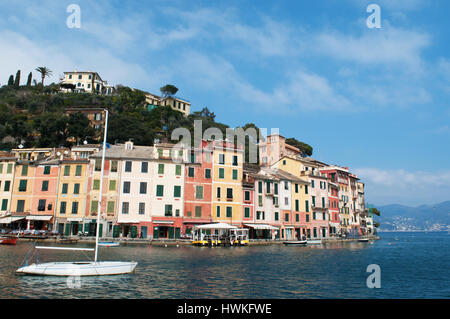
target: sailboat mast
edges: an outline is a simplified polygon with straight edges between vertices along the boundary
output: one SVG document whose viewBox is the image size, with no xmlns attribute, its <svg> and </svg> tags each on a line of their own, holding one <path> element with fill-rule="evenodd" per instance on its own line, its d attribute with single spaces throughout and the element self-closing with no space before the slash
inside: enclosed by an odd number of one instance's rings
<svg viewBox="0 0 450 319">
<path fill-rule="evenodd" d="M 100 186 L 99 193 L 99 197 L 97 215 L 96 235 L 95 256 L 95 260 L 93 261 L 97 262 L 98 252 L 99 231 L 100 227 L 100 217 L 101 213 L 102 197 L 103 180 L 104 174 L 104 164 L 105 160 L 106 142 L 107 137 L 108 115 L 108 111 L 109 110 L 105 109 L 106 115 L 105 124 L 104 137 L 102 153 L 101 172 Z"/>
</svg>

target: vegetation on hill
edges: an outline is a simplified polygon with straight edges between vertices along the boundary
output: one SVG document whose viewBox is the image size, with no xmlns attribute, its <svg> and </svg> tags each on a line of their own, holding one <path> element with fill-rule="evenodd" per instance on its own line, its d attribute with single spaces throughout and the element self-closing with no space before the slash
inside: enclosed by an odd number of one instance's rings
<svg viewBox="0 0 450 319">
<path fill-rule="evenodd" d="M 313 152 L 313 148 L 310 145 L 300 141 L 294 138 L 287 138 L 285 141 L 286 143 L 299 149 L 304 153 L 309 156 L 311 156 Z"/>
<path fill-rule="evenodd" d="M 7 149 L 15 148 L 21 144 L 25 147 L 44 147 L 71 146 L 86 140 L 90 142 L 99 141 L 103 132 L 89 126 L 89 120 L 84 113 L 75 113 L 67 114 L 66 110 L 74 107 L 81 108 L 85 107 L 108 108 L 110 112 L 108 135 L 108 143 L 124 142 L 131 139 L 138 145 L 153 145 L 155 139 L 165 142 L 179 142 L 171 139 L 173 130 L 180 127 L 186 128 L 190 132 L 193 145 L 198 145 L 198 141 L 194 141 L 194 122 L 200 120 L 202 125 L 202 134 L 209 128 L 218 128 L 225 138 L 228 125 L 216 121 L 216 115 L 207 108 L 194 112 L 187 117 L 178 111 L 166 106 L 159 106 L 150 110 L 148 109 L 144 92 L 121 85 L 116 86 L 116 95 L 104 95 L 72 92 L 64 93 L 59 91 L 60 85 L 54 83 L 43 86 L 42 82 L 52 71 L 47 68 L 43 67 L 35 69 L 41 74 L 41 83 L 31 85 L 32 73 L 28 76 L 26 85 L 20 85 L 20 71 L 16 76 L 16 81 L 12 75 L 8 84 L 0 88 L 0 149 Z M 248 160 L 250 146 L 256 147 L 257 139 L 247 135 L 245 142 L 245 155 Z M 174 86 L 169 84 L 161 88 L 163 95 L 172 95 L 179 90 Z M 295 140 L 295 146 L 300 145 L 312 155 L 312 148 L 308 145 L 293 139 L 288 140 Z M 253 123 L 246 123 L 241 129 L 255 128 L 259 136 L 259 128 Z"/>
</svg>

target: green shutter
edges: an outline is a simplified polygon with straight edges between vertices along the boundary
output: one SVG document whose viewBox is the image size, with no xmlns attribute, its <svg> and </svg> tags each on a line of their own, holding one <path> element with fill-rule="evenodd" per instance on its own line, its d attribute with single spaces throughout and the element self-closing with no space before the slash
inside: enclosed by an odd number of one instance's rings
<svg viewBox="0 0 450 319">
<path fill-rule="evenodd" d="M 99 190 L 100 188 L 100 180 L 97 180 L 97 179 L 93 181 L 93 190 Z"/>
<path fill-rule="evenodd" d="M 161 197 L 163 196 L 164 188 L 164 186 L 162 185 L 157 185 L 156 196 Z"/>
<path fill-rule="evenodd" d="M 114 180 L 110 180 L 109 183 L 109 188 L 110 192 L 112 190 L 116 190 L 116 181 Z"/>
<path fill-rule="evenodd" d="M 114 213 L 114 209 L 115 203 L 114 201 L 108 201 L 107 206 L 107 213 Z"/>
<path fill-rule="evenodd" d="M 217 206 L 216 209 L 216 216 L 219 217 L 220 217 L 220 206 Z"/>
<path fill-rule="evenodd" d="M 232 207 L 229 207 L 229 205 L 226 209 L 226 216 L 228 217 L 232 217 Z"/>
<path fill-rule="evenodd" d="M 50 168 L 52 167 L 48 166 L 45 166 L 44 169 L 44 174 L 46 175 L 50 174 Z"/>
<path fill-rule="evenodd" d="M 279 213 L 277 212 L 275 212 L 275 221 L 278 221 L 279 219 Z"/>
<path fill-rule="evenodd" d="M 12 172 L 13 164 L 8 164 L 7 167 L 7 174 L 13 173 Z"/>
<path fill-rule="evenodd" d="M 309 202 L 307 199 L 305 202 L 306 210 L 306 212 L 309 212 Z"/>
<path fill-rule="evenodd" d="M 250 209 L 249 207 L 245 207 L 244 210 L 244 216 L 245 218 L 249 218 L 250 216 Z"/>
<path fill-rule="evenodd" d="M 19 191 L 25 192 L 27 187 L 27 180 L 20 180 L 19 187 Z"/>
<path fill-rule="evenodd" d="M 65 182 L 62 186 L 62 194 L 67 194 L 68 190 L 68 184 L 66 183 Z"/>
<path fill-rule="evenodd" d="M 223 179 L 224 177 L 224 168 L 219 168 L 219 178 Z"/>
<path fill-rule="evenodd" d="M 159 237 L 159 228 L 156 226 L 154 226 L 153 229 L 153 239 L 158 239 Z"/>
<path fill-rule="evenodd" d="M 64 176 L 69 176 L 70 174 L 70 166 L 68 165 L 67 164 L 64 168 Z"/>
<path fill-rule="evenodd" d="M 27 165 L 23 165 L 22 168 L 21 176 L 27 176 L 28 171 L 28 167 Z"/>
<path fill-rule="evenodd" d="M 91 213 L 97 213 L 98 211 L 98 204 L 99 202 L 97 201 L 93 201 L 95 200 L 91 201 Z"/>
<path fill-rule="evenodd" d="M 179 239 L 180 237 L 180 228 L 175 228 L 175 239 Z"/>
<path fill-rule="evenodd" d="M 131 238 L 136 238 L 137 236 L 137 226 L 131 226 L 130 231 Z"/>
<path fill-rule="evenodd" d="M 169 227 L 168 230 L 168 237 L 169 239 L 173 239 L 174 237 L 174 229 L 173 227 Z"/>
<path fill-rule="evenodd" d="M 90 223 L 85 223 L 84 226 L 84 232 L 89 232 L 90 227 Z"/>
<path fill-rule="evenodd" d="M 65 236 L 69 236 L 70 234 L 70 228 L 71 224 L 70 223 L 66 223 L 68 224 L 65 224 Z"/>
<path fill-rule="evenodd" d="M 181 165 L 176 165 L 176 175 L 179 176 L 181 175 Z"/>
<path fill-rule="evenodd" d="M 174 186 L 174 197 L 178 198 L 181 197 L 181 186 Z"/>
<path fill-rule="evenodd" d="M 232 176 L 233 180 L 237 180 L 238 178 L 238 170 L 233 170 L 232 172 Z"/>
<path fill-rule="evenodd" d="M 211 170 L 209 169 L 205 169 L 205 178 L 209 179 L 210 177 L 211 179 Z"/>
<path fill-rule="evenodd" d="M 103 237 L 102 236 L 103 224 L 98 225 L 100 226 L 99 231 L 99 238 Z"/>
<path fill-rule="evenodd" d="M 113 228 L 113 238 L 118 238 L 119 236 L 119 227 L 118 225 L 114 225 Z"/>
<path fill-rule="evenodd" d="M 8 200 L 9 199 L 3 199 L 2 201 L 2 205 L 1 210 L 3 211 L 7 210 Z"/>
<path fill-rule="evenodd" d="M 158 164 L 158 174 L 164 174 L 164 164 Z"/>
<path fill-rule="evenodd" d="M 76 176 L 81 176 L 82 172 L 82 167 L 81 165 L 77 165 L 76 168 Z"/>
</svg>

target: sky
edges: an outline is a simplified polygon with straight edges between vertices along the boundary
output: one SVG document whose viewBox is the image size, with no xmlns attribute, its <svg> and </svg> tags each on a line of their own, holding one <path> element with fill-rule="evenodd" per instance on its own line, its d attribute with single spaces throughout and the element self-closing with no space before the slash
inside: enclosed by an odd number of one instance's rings
<svg viewBox="0 0 450 319">
<path fill-rule="evenodd" d="M 46 83 L 57 82 L 64 71 L 80 70 L 97 72 L 112 85 L 120 84 L 158 94 L 160 87 L 169 83 L 179 87 L 178 95 L 192 102 L 191 111 L 199 111 L 205 106 L 216 114 L 216 120 L 234 127 L 250 123 L 266 129 L 278 128 L 281 135 L 296 138 L 313 146 L 313 157 L 326 163 L 349 167 L 366 185 L 366 200 L 376 205 L 396 203 L 412 206 L 437 203 L 450 199 L 450 84 L 449 19 L 450 3 L 446 0 L 372 0 L 262 1 L 237 0 L 219 1 L 124 1 L 110 0 L 82 1 L 13 1 L 0 0 L 0 85 L 6 84 L 10 75 L 21 69 L 23 82 L 29 72 L 40 66 L 50 67 L 54 76 Z M 373 12 L 367 12 L 368 5 L 374 3 L 380 7 L 381 28 L 368 28 L 366 21 Z M 80 28 L 68 28 L 67 19 L 74 12 L 66 10 L 71 3 L 80 6 Z M 32 76 L 40 81 L 35 71 Z"/>
</svg>

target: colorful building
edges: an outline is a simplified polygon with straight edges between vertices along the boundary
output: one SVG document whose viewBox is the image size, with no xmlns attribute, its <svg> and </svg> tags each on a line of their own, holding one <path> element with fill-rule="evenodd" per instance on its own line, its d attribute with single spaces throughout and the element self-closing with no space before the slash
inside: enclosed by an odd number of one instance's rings
<svg viewBox="0 0 450 319">
<path fill-rule="evenodd" d="M 11 210 L 11 200 L 13 188 L 14 175 L 15 171 L 15 165 L 17 158 L 11 153 L 2 153 L 0 157 L 0 216 L 2 217 L 10 214 Z"/>
</svg>

